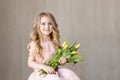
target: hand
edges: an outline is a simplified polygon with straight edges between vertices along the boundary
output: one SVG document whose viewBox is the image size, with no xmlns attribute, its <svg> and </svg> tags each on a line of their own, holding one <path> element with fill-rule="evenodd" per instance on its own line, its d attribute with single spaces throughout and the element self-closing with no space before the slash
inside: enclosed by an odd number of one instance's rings
<svg viewBox="0 0 120 80">
<path fill-rule="evenodd" d="M 53 68 L 50 66 L 46 66 L 42 69 L 45 71 L 50 74 L 55 74 L 56 73 L 54 69 L 55 68 Z"/>
<path fill-rule="evenodd" d="M 60 57 L 59 61 L 60 65 L 64 65 L 66 62 L 66 58 L 62 57 Z"/>
</svg>

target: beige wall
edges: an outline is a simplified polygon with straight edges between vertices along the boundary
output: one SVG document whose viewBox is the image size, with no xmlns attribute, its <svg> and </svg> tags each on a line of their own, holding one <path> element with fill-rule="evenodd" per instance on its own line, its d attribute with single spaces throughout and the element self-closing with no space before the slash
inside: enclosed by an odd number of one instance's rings
<svg viewBox="0 0 120 80">
<path fill-rule="evenodd" d="M 84 55 L 85 61 L 78 64 L 73 67 L 73 66 L 69 64 L 65 66 L 71 69 L 78 74 L 81 78 L 81 80 L 120 80 L 120 47 L 120 22 L 119 24 L 120 18 L 120 0 L 0 0 L 0 55 L 0 80 L 27 80 L 27 78 L 32 71 L 27 65 L 27 59 L 28 53 L 26 47 L 26 46 L 29 41 L 29 34 L 31 30 L 32 22 L 33 18 L 40 12 L 45 11 L 51 12 L 56 18 L 57 22 L 58 22 L 61 36 L 61 42 L 62 42 L 67 38 L 72 42 L 76 41 L 81 43 L 80 53 Z"/>
</svg>

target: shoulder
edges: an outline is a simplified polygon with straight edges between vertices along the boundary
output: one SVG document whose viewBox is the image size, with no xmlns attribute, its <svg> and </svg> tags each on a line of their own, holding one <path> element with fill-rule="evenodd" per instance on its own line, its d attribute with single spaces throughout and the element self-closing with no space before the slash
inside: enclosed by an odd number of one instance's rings
<svg viewBox="0 0 120 80">
<path fill-rule="evenodd" d="M 34 54 L 36 50 L 35 47 L 36 46 L 34 42 L 33 41 L 29 43 L 28 42 L 27 48 L 30 54 Z"/>
<path fill-rule="evenodd" d="M 32 48 L 35 48 L 35 44 L 32 40 L 32 42 L 28 43 L 27 48 L 28 50 Z"/>
</svg>

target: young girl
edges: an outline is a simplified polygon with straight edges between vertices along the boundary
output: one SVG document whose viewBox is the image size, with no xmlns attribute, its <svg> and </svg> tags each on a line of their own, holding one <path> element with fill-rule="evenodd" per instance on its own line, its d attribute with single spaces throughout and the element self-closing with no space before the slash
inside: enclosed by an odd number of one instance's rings
<svg viewBox="0 0 120 80">
<path fill-rule="evenodd" d="M 72 71 L 68 69 L 64 68 L 58 68 L 58 69 L 56 72 L 52 67 L 44 65 L 44 62 L 49 60 L 53 55 L 55 50 L 56 50 L 56 48 L 60 47 L 60 43 L 59 39 L 60 37 L 58 27 L 56 21 L 54 17 L 51 13 L 45 12 L 44 12 L 40 14 L 35 18 L 33 25 L 33 29 L 32 32 L 30 36 L 31 36 L 31 40 L 32 40 L 28 45 L 27 47 L 29 52 L 28 61 L 28 66 L 34 69 L 33 74 L 32 72 L 28 79 L 29 80 L 80 80 L 78 76 Z M 59 64 L 62 65 L 64 65 L 66 63 L 66 59 L 63 57 L 62 56 L 59 60 Z M 45 77 L 41 75 L 39 75 L 39 70 L 41 70 L 41 69 L 45 70 L 48 73 Z"/>
</svg>

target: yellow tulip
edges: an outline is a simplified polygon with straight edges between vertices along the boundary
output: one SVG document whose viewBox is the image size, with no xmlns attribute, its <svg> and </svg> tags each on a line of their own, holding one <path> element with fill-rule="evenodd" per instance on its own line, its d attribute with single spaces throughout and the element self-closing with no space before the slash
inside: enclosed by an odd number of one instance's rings
<svg viewBox="0 0 120 80">
<path fill-rule="evenodd" d="M 64 42 L 62 46 L 63 47 L 66 45 L 68 45 L 68 42 Z"/>
<path fill-rule="evenodd" d="M 68 47 L 68 45 L 65 45 L 63 48 L 63 50 L 66 50 Z"/>
<path fill-rule="evenodd" d="M 75 47 L 75 49 L 78 49 L 80 46 L 80 44 L 77 44 Z"/>
<path fill-rule="evenodd" d="M 78 52 L 76 51 L 72 51 L 71 54 L 78 54 Z"/>
</svg>

